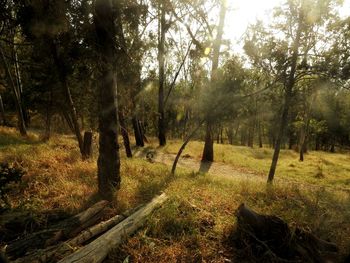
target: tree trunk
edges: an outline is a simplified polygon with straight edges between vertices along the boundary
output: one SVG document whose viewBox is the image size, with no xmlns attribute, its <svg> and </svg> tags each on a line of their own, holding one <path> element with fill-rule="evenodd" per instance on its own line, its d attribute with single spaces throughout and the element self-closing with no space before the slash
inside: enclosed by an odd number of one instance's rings
<svg viewBox="0 0 350 263">
<path fill-rule="evenodd" d="M 262 148 L 263 147 L 262 136 L 262 127 L 261 122 L 259 119 L 258 126 L 258 136 L 259 144 L 259 148 Z"/>
<path fill-rule="evenodd" d="M 48 141 L 50 139 L 51 133 L 51 127 L 52 109 L 52 102 L 53 98 L 52 97 L 53 93 L 52 95 L 53 91 L 51 86 L 50 88 L 49 97 L 47 104 L 46 115 L 45 124 L 45 128 L 44 141 Z"/>
<path fill-rule="evenodd" d="M 226 2 L 227 1 L 223 0 L 221 2 L 219 22 L 217 35 L 213 45 L 213 53 L 212 62 L 211 77 L 210 86 L 214 85 L 217 79 L 217 70 L 219 62 L 220 48 L 222 40 L 224 25 L 225 18 L 227 9 Z M 207 115 L 207 121 L 206 126 L 207 126 L 205 139 L 205 143 L 202 157 L 202 161 L 206 161 L 213 162 L 213 145 L 212 132 L 213 120 Z"/>
<path fill-rule="evenodd" d="M 2 63 L 5 70 L 6 76 L 8 83 L 8 84 L 11 88 L 14 94 L 14 97 L 16 109 L 18 116 L 18 127 L 20 132 L 22 136 L 26 136 L 27 134 L 25 123 L 23 115 L 22 105 L 21 103 L 19 94 L 12 77 L 11 72 L 6 60 L 5 55 L 1 46 L 0 47 L 0 58 Z"/>
<path fill-rule="evenodd" d="M 7 121 L 4 108 L 3 102 L 1 94 L 0 95 L 0 114 L 2 121 L 2 125 L 6 126 L 7 125 Z"/>
<path fill-rule="evenodd" d="M 159 83 L 158 106 L 158 133 L 159 145 L 163 147 L 166 143 L 165 130 L 165 124 L 164 101 L 164 95 L 165 73 L 165 37 L 166 29 L 165 12 L 165 8 L 164 3 L 159 3 L 160 12 L 159 31 L 160 33 L 158 47 L 158 52 L 159 74 Z"/>
<path fill-rule="evenodd" d="M 318 135 L 316 135 L 315 142 L 315 150 L 318 151 L 319 151 L 321 147 L 320 146 L 320 139 Z"/>
<path fill-rule="evenodd" d="M 54 39 L 49 39 L 52 54 L 53 58 L 59 78 L 61 84 L 64 90 L 64 91 L 68 105 L 68 109 L 70 114 L 70 118 L 73 126 L 74 132 L 78 141 L 79 148 L 83 159 L 85 158 L 84 154 L 83 143 L 83 138 L 81 134 L 77 113 L 74 104 L 70 89 L 68 85 L 67 78 L 66 66 L 65 63 L 59 55 L 57 46 Z"/>
<path fill-rule="evenodd" d="M 230 124 L 226 131 L 226 132 L 228 139 L 229 144 L 232 145 L 233 143 L 233 136 L 234 136 L 233 132 L 233 128 L 231 124 Z"/>
<path fill-rule="evenodd" d="M 23 102 L 22 93 L 23 95 L 23 89 L 21 77 L 20 68 L 19 68 L 17 52 L 15 47 L 13 47 L 14 58 L 15 72 L 16 81 L 17 89 L 21 104 L 22 108 L 22 113 L 24 120 L 26 128 L 28 128 L 30 123 L 30 118 L 28 112 L 24 103 Z"/>
<path fill-rule="evenodd" d="M 123 110 L 119 110 L 118 112 L 119 116 L 119 120 L 121 133 L 123 140 L 125 151 L 128 158 L 132 158 L 132 153 L 130 145 L 130 141 L 129 136 L 125 122 L 124 115 L 122 111 Z"/>
<path fill-rule="evenodd" d="M 205 142 L 202 159 L 203 162 L 213 162 L 214 158 L 213 143 L 213 133 L 211 125 L 209 121 L 207 121 L 206 124 L 206 129 Z"/>
<path fill-rule="evenodd" d="M 239 132 L 241 132 L 241 136 L 240 140 L 241 142 L 241 146 L 245 146 L 246 138 L 246 130 L 242 127 L 241 131 Z"/>
<path fill-rule="evenodd" d="M 100 54 L 100 71 L 101 77 L 99 83 L 99 146 L 98 169 L 98 184 L 99 194 L 106 199 L 113 199 L 114 190 L 120 188 L 120 162 L 118 138 L 118 119 L 117 92 L 116 71 L 115 67 L 116 63 L 116 52 L 115 48 L 116 40 L 116 30 L 114 22 L 115 21 L 112 2 L 109 0 L 97 0 L 95 4 L 94 21 L 97 38 L 97 43 Z"/>
<path fill-rule="evenodd" d="M 271 165 L 270 168 L 267 182 L 272 184 L 274 177 L 276 168 L 279 156 L 281 144 L 284 134 L 285 129 L 287 125 L 289 108 L 291 103 L 293 89 L 295 81 L 295 76 L 297 64 L 298 55 L 298 51 L 301 34 L 302 24 L 299 16 L 299 22 L 297 31 L 295 39 L 293 45 L 293 51 L 291 61 L 291 66 L 290 71 L 286 85 L 286 89 L 285 93 L 284 102 L 281 120 L 278 135 L 275 143 L 275 147 Z"/>
<path fill-rule="evenodd" d="M 63 108 L 62 113 L 63 119 L 67 121 L 66 122 L 68 126 L 72 133 L 74 133 L 74 126 L 70 116 L 68 112 L 64 109 Z"/>
<path fill-rule="evenodd" d="M 93 133 L 90 131 L 85 131 L 84 135 L 83 144 L 83 160 L 84 160 L 88 159 L 92 157 L 92 141 Z"/>
<path fill-rule="evenodd" d="M 135 116 L 132 117 L 132 122 L 134 133 L 136 144 L 136 146 L 143 147 L 144 145 L 144 141 L 141 128 L 139 124 L 139 121 L 137 117 Z"/>
</svg>

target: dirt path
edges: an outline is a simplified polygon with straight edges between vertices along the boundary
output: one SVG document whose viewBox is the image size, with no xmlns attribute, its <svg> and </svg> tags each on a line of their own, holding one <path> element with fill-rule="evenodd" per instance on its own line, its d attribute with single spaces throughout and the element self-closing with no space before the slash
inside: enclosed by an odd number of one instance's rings
<svg viewBox="0 0 350 263">
<path fill-rule="evenodd" d="M 185 155 L 185 156 L 180 157 L 178 164 L 178 168 L 182 168 L 190 171 L 197 172 L 207 173 L 211 175 L 218 176 L 233 177 L 237 177 L 247 179 L 255 179 L 266 180 L 263 176 L 248 170 L 223 163 L 216 162 L 208 163 L 204 163 L 199 160 L 193 158 Z M 171 167 L 173 163 L 176 156 L 175 154 L 170 154 L 159 152 L 153 149 L 147 149 L 140 150 L 135 152 L 135 157 L 149 159 L 154 162 L 158 163 L 162 163 Z M 147 154 L 152 155 L 152 157 L 148 156 L 147 158 Z"/>
<path fill-rule="evenodd" d="M 203 163 L 199 160 L 193 158 L 185 155 L 179 158 L 178 164 L 178 168 L 182 168 L 188 171 L 199 172 L 207 173 L 213 176 L 222 176 L 228 178 L 232 178 L 232 177 L 241 179 L 259 181 L 262 183 L 266 184 L 267 176 L 264 174 L 260 174 L 244 168 L 242 167 L 237 167 L 223 163 L 217 162 L 207 163 Z M 134 157 L 148 159 L 153 162 L 160 163 L 164 164 L 171 167 L 175 158 L 175 154 L 164 153 L 160 152 L 153 148 L 147 147 L 146 148 L 135 150 Z M 350 189 L 345 188 L 337 187 L 322 186 L 294 180 L 285 178 L 275 178 L 274 182 L 278 184 L 284 184 L 293 185 L 299 188 L 302 188 L 316 190 L 322 190 L 327 189 L 331 191 L 335 190 L 343 192 L 350 194 Z"/>
</svg>

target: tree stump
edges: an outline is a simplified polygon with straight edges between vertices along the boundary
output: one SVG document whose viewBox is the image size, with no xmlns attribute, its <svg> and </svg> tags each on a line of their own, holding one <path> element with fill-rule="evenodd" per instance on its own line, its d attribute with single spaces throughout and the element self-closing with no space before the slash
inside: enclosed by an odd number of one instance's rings
<svg viewBox="0 0 350 263">
<path fill-rule="evenodd" d="M 245 204 L 241 204 L 236 211 L 237 223 L 236 229 L 229 235 L 229 245 L 241 251 L 247 256 L 251 257 L 252 261 L 265 262 L 328 262 L 328 260 L 333 257 L 338 250 L 336 245 L 330 242 L 320 239 L 311 233 L 299 228 L 291 229 L 288 224 L 278 217 L 271 215 L 262 215 L 248 208 Z"/>
</svg>

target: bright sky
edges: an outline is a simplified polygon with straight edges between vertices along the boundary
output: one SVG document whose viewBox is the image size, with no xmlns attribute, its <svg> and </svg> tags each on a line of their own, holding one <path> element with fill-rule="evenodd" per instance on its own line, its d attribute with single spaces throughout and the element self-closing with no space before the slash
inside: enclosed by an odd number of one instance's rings
<svg viewBox="0 0 350 263">
<path fill-rule="evenodd" d="M 275 7 L 279 5 L 285 1 L 283 0 L 227 0 L 228 2 L 229 9 L 228 13 L 226 17 L 224 38 L 231 40 L 232 48 L 237 51 L 241 48 L 236 44 L 241 38 L 245 31 L 248 25 L 255 22 L 257 18 L 267 22 L 269 18 L 271 18 L 272 14 L 271 10 Z M 344 4 L 340 11 L 341 16 L 350 16 L 350 0 L 344 0 Z"/>
</svg>

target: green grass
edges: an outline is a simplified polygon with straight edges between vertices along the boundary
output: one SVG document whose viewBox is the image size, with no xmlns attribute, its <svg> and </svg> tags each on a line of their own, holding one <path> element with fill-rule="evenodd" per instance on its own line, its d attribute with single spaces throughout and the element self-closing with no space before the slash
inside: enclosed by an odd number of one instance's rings
<svg viewBox="0 0 350 263">
<path fill-rule="evenodd" d="M 282 178 L 291 178 L 301 184 L 305 181 L 319 186 L 326 185 L 334 188 L 307 187 L 280 183 L 276 184 L 273 189 L 267 190 L 264 181 L 254 181 L 192 172 L 179 168 L 175 179 L 169 178 L 169 167 L 162 164 L 152 163 L 142 159 L 126 159 L 123 154 L 121 165 L 122 182 L 121 187 L 113 203 L 114 213 L 148 202 L 153 196 L 163 191 L 169 195 L 169 200 L 163 207 L 152 214 L 143 228 L 109 255 L 107 262 L 122 262 L 128 257 L 133 262 L 222 262 L 234 256 L 235 251 L 230 250 L 223 241 L 236 222 L 234 211 L 242 201 L 257 212 L 278 215 L 293 227 L 297 226 L 310 230 L 318 236 L 336 242 L 340 249 L 340 259 L 350 250 L 350 197 L 348 191 L 335 191 L 335 187 L 347 187 L 349 155 L 343 154 L 333 154 L 321 152 L 312 152 L 307 155 L 304 163 L 297 162 L 297 154 L 292 151 L 283 151 L 276 176 Z M 94 147 L 94 158 L 90 161 L 82 161 L 74 137 L 55 135 L 48 143 L 42 143 L 36 134 L 32 134 L 26 139 L 21 139 L 13 129 L 0 128 L 0 142 L 6 142 L 1 146 L 0 161 L 14 162 L 23 167 L 27 172 L 21 185 L 14 188 L 10 195 L 11 204 L 15 210 L 20 209 L 40 214 L 42 211 L 60 208 L 70 213 L 74 213 L 95 201 L 97 188 L 96 163 L 96 143 Z M 215 145 L 215 156 L 217 161 L 226 163 L 238 168 L 265 174 L 270 164 L 271 149 L 260 149 L 223 145 Z M 191 142 L 185 152 L 195 158 L 200 159 L 203 144 L 199 142 Z M 163 151 L 171 153 L 177 152 L 180 141 L 170 141 Z M 323 178 L 316 178 L 317 169 L 322 169 Z"/>
</svg>

